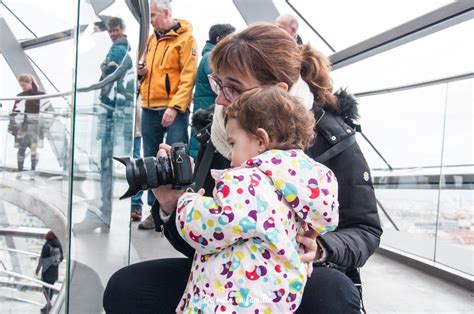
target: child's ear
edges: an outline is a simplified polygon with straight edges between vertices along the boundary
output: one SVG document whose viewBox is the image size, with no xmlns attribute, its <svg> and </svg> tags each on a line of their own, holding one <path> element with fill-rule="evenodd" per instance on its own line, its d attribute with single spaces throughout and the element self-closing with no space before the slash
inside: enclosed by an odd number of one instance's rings
<svg viewBox="0 0 474 314">
<path fill-rule="evenodd" d="M 270 139 L 268 134 L 267 131 L 262 128 L 258 128 L 256 132 L 258 134 L 256 134 L 259 141 L 259 153 L 262 153 L 269 149 L 270 143 Z"/>
</svg>

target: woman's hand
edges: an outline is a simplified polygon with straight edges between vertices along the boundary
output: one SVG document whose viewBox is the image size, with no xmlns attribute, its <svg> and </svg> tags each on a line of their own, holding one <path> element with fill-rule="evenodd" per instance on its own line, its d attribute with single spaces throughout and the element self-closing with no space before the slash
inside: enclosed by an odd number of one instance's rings
<svg viewBox="0 0 474 314">
<path fill-rule="evenodd" d="M 316 257 L 317 248 L 317 244 L 316 240 L 318 233 L 312 229 L 308 229 L 306 223 L 305 223 L 303 227 L 305 231 L 303 235 L 297 235 L 296 239 L 300 244 L 300 257 L 301 261 L 308 264 L 307 277 L 311 277 L 313 269 L 313 262 Z"/>
<path fill-rule="evenodd" d="M 164 212 L 168 215 L 172 214 L 176 208 L 179 197 L 186 191 L 173 189 L 171 185 L 163 185 L 151 190 L 155 196 Z M 158 154 L 157 152 L 157 157 L 168 157 L 170 153 L 171 146 L 164 144 L 160 144 Z M 191 166 L 194 167 L 194 162 L 190 156 L 191 162 Z M 204 194 L 204 190 L 202 189 L 197 193 Z"/>
<path fill-rule="evenodd" d="M 137 69 L 137 74 L 141 76 L 143 76 L 147 73 L 147 69 L 145 65 L 146 64 L 141 64 L 143 65 L 139 65 Z"/>
<path fill-rule="evenodd" d="M 186 191 L 173 189 L 171 185 L 163 185 L 165 186 L 160 186 L 152 190 L 155 196 L 159 203 L 161 208 L 167 215 L 171 215 L 176 208 L 179 197 Z"/>
</svg>

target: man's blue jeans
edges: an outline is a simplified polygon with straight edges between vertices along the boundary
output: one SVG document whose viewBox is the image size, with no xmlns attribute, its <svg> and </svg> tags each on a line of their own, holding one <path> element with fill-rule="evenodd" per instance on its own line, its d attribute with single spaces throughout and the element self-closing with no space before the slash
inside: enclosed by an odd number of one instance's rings
<svg viewBox="0 0 474 314">
<path fill-rule="evenodd" d="M 171 144 L 179 142 L 188 143 L 188 138 L 189 112 L 181 113 L 183 112 L 178 112 L 173 123 L 168 128 L 164 128 L 161 123 L 165 110 L 152 110 L 143 108 L 142 115 L 142 123 L 141 127 L 144 150 L 144 157 L 156 156 L 160 145 L 166 134 L 166 144 L 172 145 Z M 148 205 L 151 206 L 155 199 L 153 194 L 149 189 L 148 194 Z"/>
<path fill-rule="evenodd" d="M 134 139 L 133 154 L 133 158 L 137 158 L 141 157 L 141 142 L 142 138 L 140 137 L 135 137 Z M 143 192 L 141 191 L 134 196 L 132 196 L 131 200 L 131 204 L 132 206 L 137 205 L 141 208 L 143 204 L 142 200 L 142 196 Z"/>
</svg>

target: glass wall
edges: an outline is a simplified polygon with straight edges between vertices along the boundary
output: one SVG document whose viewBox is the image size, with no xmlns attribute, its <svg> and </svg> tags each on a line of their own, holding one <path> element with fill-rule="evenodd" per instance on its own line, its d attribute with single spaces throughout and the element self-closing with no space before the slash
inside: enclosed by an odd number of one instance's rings
<svg viewBox="0 0 474 314">
<path fill-rule="evenodd" d="M 64 259 L 59 266 L 59 277 L 52 288 L 55 292 L 52 301 L 52 312 L 89 313 L 102 313 L 102 297 L 105 286 L 112 273 L 129 263 L 130 227 L 130 200 L 119 201 L 118 197 L 126 190 L 125 169 L 113 161 L 112 156 L 131 155 L 133 147 L 136 85 L 136 69 L 139 41 L 139 8 L 129 1 L 42 1 L 7 1 L 0 6 L 1 40 L 6 45 L 0 45 L 1 98 L 0 115 L 0 296 L 2 313 L 37 312 L 47 304 L 42 287 L 49 287 L 42 279 L 42 270 L 35 276 L 35 271 L 46 242 L 43 238 L 50 229 L 56 234 L 64 253 Z M 31 74 L 38 88 L 27 87 L 24 91 L 17 78 L 24 73 Z M 110 21 L 110 27 L 121 27 L 125 36 L 115 37 L 107 31 Z"/>
<path fill-rule="evenodd" d="M 384 231 L 381 244 L 432 261 L 466 275 L 474 275 L 474 253 L 473 180 L 474 176 L 473 135 L 473 69 L 469 56 L 474 53 L 472 45 L 467 44 L 463 34 L 472 32 L 473 22 L 469 20 L 369 58 L 334 71 L 333 76 L 337 86 L 348 87 L 350 91 L 359 94 L 358 100 L 363 133 L 388 163 L 387 165 L 364 137 L 358 134 L 358 141 L 372 170 Z M 434 65 L 433 59 L 425 57 L 434 54 L 437 61 Z M 409 85 L 415 83 L 422 83 L 414 88 Z M 378 79 L 356 79 L 360 77 Z"/>
</svg>

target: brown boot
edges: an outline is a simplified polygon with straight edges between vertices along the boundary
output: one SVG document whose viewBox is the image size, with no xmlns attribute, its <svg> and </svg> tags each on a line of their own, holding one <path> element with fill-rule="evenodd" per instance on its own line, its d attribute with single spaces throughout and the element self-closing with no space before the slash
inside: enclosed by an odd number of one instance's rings
<svg viewBox="0 0 474 314">
<path fill-rule="evenodd" d="M 138 224 L 138 229 L 146 230 L 150 229 L 154 229 L 155 227 L 155 225 L 153 217 L 150 213 L 149 215 L 145 220 Z"/>
</svg>

